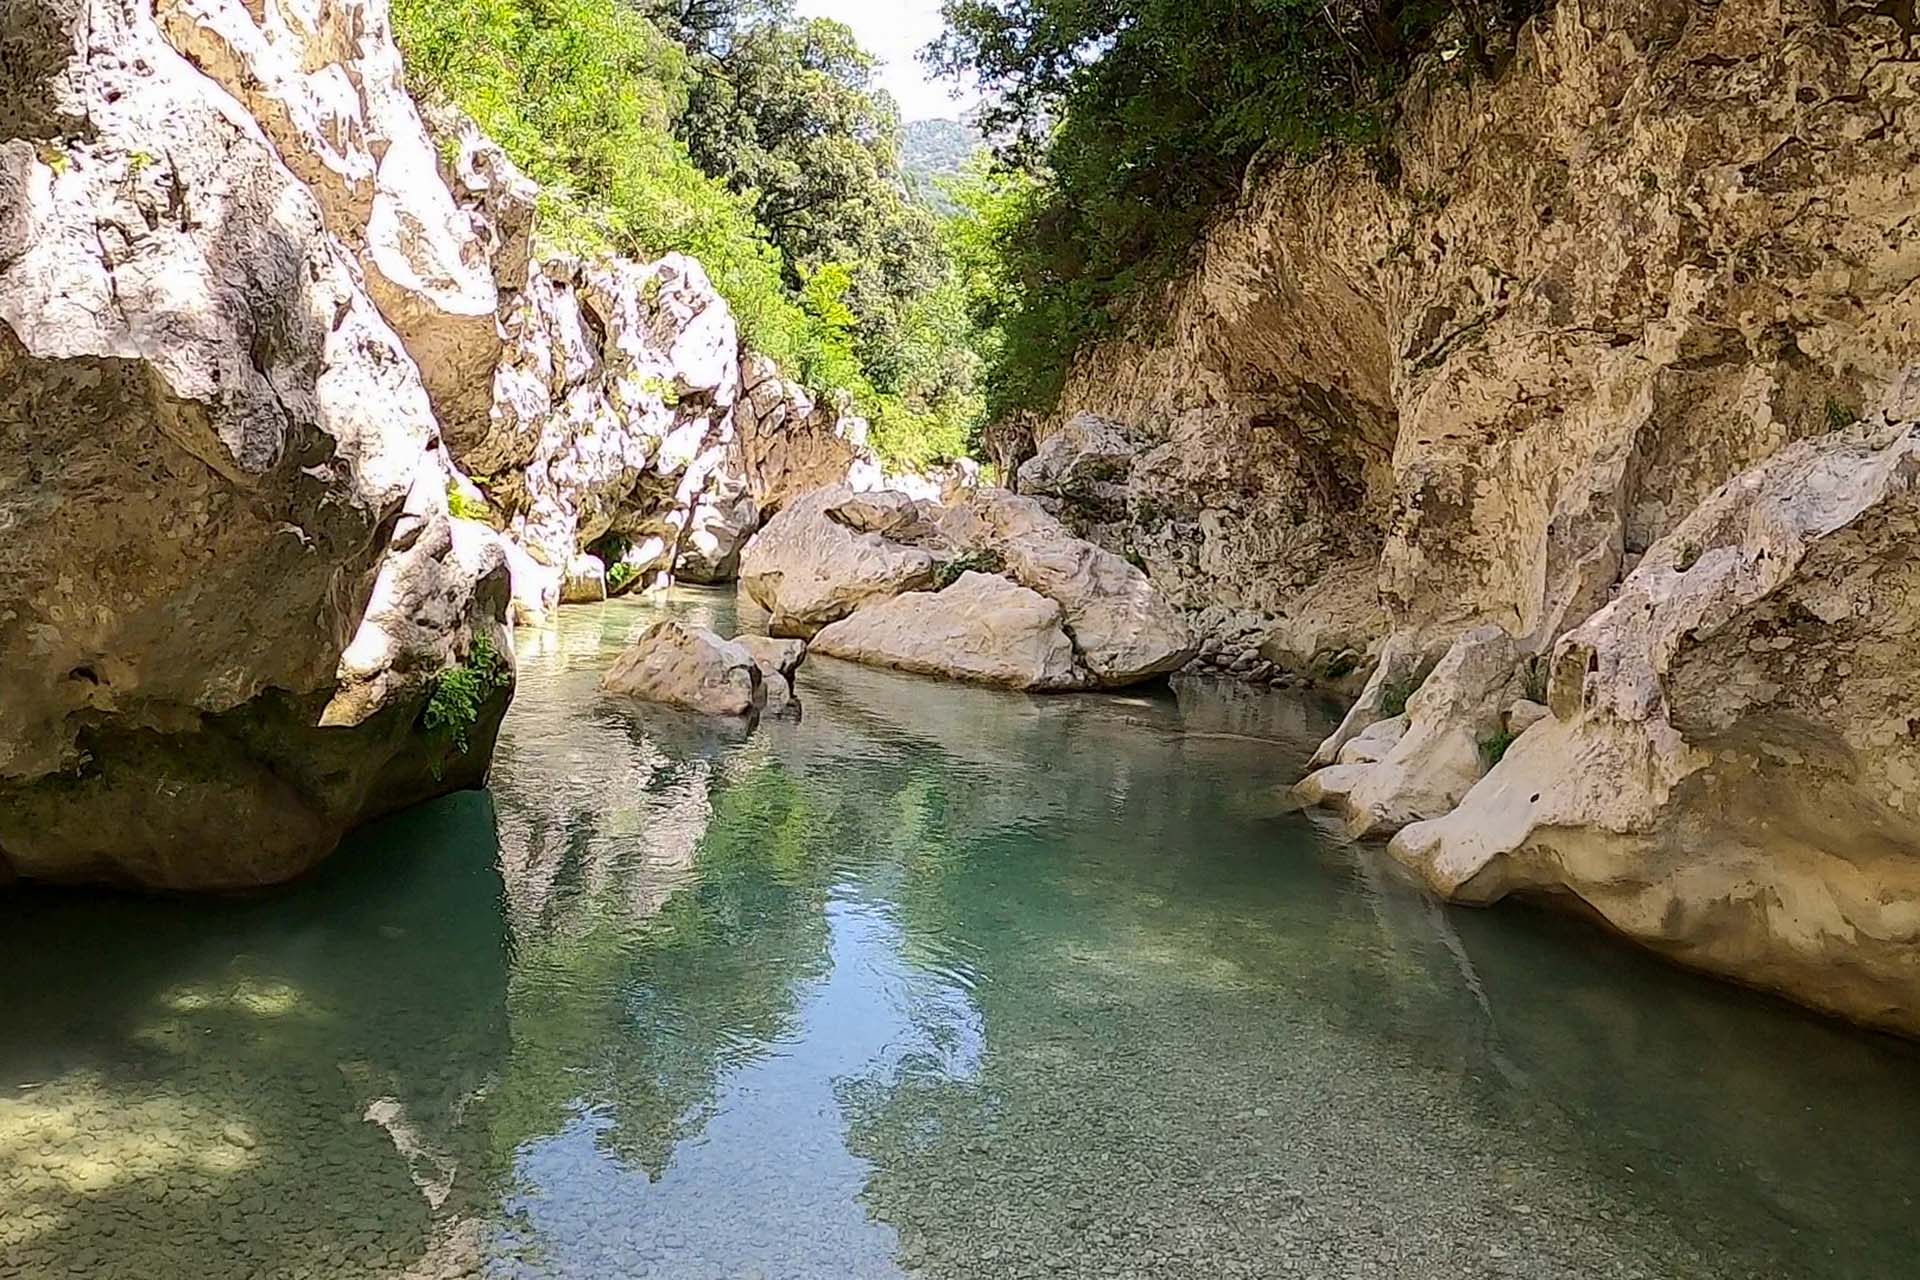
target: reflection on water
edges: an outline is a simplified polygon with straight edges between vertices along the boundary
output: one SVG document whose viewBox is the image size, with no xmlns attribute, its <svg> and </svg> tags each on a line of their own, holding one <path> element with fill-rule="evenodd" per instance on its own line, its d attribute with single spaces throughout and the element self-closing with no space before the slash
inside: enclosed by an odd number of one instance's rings
<svg viewBox="0 0 1920 1280">
<path fill-rule="evenodd" d="M 367 831 L 314 883 L 256 900 L 213 904 L 19 893 L 0 900 L 0 1277 L 493 1277 L 505 1280 L 785 1277 L 1898 1277 L 1920 1256 L 1920 1054 L 1656 964 L 1560 918 L 1518 910 L 1454 912 L 1408 891 L 1375 851 L 1344 846 L 1279 802 L 1328 709 L 1215 685 L 1127 697 L 1027 699 L 816 661 L 802 670 L 805 718 L 746 729 L 601 697 L 598 677 L 652 607 L 620 604 L 567 612 L 559 629 L 523 636 L 523 689 L 503 737 L 492 797 L 455 797 Z M 733 600 L 691 593 L 669 606 L 730 630 Z"/>
</svg>

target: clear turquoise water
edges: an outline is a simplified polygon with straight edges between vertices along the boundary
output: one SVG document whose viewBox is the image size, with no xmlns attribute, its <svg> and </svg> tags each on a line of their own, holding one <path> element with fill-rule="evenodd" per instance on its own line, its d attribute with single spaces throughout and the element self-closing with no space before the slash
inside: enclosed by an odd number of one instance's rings
<svg viewBox="0 0 1920 1280">
<path fill-rule="evenodd" d="M 805 719 L 742 731 L 601 697 L 598 676 L 649 605 L 572 610 L 556 632 L 523 634 L 523 688 L 503 738 L 492 796 L 459 796 L 369 829 L 311 884 L 239 903 L 15 893 L 0 900 L 0 1277 L 489 1277 L 502 1280 L 786 1277 L 1911 1277 L 1920 1271 L 1920 1053 L 1653 962 L 1574 922 L 1524 909 L 1446 910 L 1403 887 L 1377 851 L 1344 845 L 1280 803 L 1330 709 L 1206 683 L 1149 696 L 1027 699 L 815 661 L 801 672 Z M 668 606 L 730 628 L 731 598 L 687 595 Z"/>
</svg>

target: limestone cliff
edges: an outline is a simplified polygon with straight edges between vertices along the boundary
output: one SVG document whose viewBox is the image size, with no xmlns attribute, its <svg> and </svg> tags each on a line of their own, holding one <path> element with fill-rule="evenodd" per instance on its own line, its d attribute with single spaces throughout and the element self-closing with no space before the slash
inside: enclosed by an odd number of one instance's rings
<svg viewBox="0 0 1920 1280">
<path fill-rule="evenodd" d="M 696 261 L 581 258 L 544 251 L 536 238 L 537 189 L 468 120 L 411 97 L 383 0 L 20 0 L 0 18 L 0 531 L 0 804 L 0 878 L 105 879 L 172 888 L 255 886 L 303 873 L 364 817 L 483 778 L 511 679 L 511 622 L 634 585 L 730 579 L 746 538 L 787 498 L 821 484 L 881 478 L 848 406 L 821 403 L 742 350 L 732 316 Z M 485 697 L 447 721 L 427 705 L 443 686 Z"/>
<path fill-rule="evenodd" d="M 282 881 L 313 866 L 357 820 L 483 778 L 510 673 L 507 560 L 492 534 L 448 518 L 445 450 L 420 373 L 312 194 L 254 118 L 167 42 L 139 0 L 22 0 L 0 11 L 0 98 L 8 107 L 0 154 L 0 665 L 0 876 L 111 880 L 172 888 L 234 887 Z M 456 733 L 432 735 L 422 714 L 442 672 L 462 661 L 487 668 L 482 699 Z"/>
<path fill-rule="evenodd" d="M 1528 25 L 1501 74 L 1471 83 L 1425 73 L 1403 99 L 1388 164 L 1343 157 L 1265 177 L 1209 236 L 1192 271 L 1131 336 L 1086 353 L 1020 473 L 1021 487 L 1151 570 L 1211 634 L 1207 654 L 1239 671 L 1369 680 L 1310 789 L 1374 832 L 1418 821 L 1394 847 L 1441 891 L 1484 900 L 1514 889 L 1574 893 L 1616 926 L 1686 959 L 1882 1024 L 1920 1031 L 1920 831 L 1907 822 L 1906 714 L 1920 718 L 1915 659 L 1900 581 L 1910 405 L 1887 390 L 1920 355 L 1920 64 L 1905 9 L 1783 0 L 1562 2 Z M 1435 687 L 1409 698 L 1448 650 Z"/>
</svg>

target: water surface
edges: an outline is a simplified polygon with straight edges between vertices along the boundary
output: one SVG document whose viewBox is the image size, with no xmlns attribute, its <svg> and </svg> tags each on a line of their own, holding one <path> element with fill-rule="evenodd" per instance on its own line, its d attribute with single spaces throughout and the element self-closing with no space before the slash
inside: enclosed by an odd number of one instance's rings
<svg viewBox="0 0 1920 1280">
<path fill-rule="evenodd" d="M 1348 846 L 1280 803 L 1330 709 L 1206 682 L 1154 694 L 1037 699 L 814 661 L 801 672 L 805 718 L 744 729 L 601 697 L 596 682 L 626 637 L 667 607 L 730 630 L 732 598 L 688 593 L 663 606 L 620 604 L 568 611 L 555 631 L 522 633 L 522 691 L 504 732 L 491 795 L 458 796 L 368 829 L 312 883 L 244 902 L 189 902 L 19 892 L 0 899 L 0 1276 L 146 1280 L 483 1276 L 503 1280 L 1091 1277 L 1912 1277 L 1920 1254 L 1920 1054 L 1654 962 L 1574 922 L 1522 909 L 1442 909 L 1404 886 L 1377 850 Z"/>
</svg>

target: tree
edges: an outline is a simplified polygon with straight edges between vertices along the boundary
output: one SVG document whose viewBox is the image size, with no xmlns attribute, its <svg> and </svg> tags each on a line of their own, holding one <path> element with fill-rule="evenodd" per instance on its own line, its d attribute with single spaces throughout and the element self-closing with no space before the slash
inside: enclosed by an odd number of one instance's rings
<svg viewBox="0 0 1920 1280">
<path fill-rule="evenodd" d="M 937 231 L 933 217 L 908 202 L 900 167 L 898 110 L 876 83 L 874 61 L 844 24 L 818 19 L 806 21 L 764 20 L 733 32 L 724 51 L 702 62 L 678 131 L 698 165 L 752 203 L 756 215 L 787 258 L 792 286 L 831 263 L 844 265 L 851 277 L 845 300 L 855 316 L 859 353 L 877 389 L 899 391 L 900 325 L 906 309 L 938 282 Z"/>
</svg>

